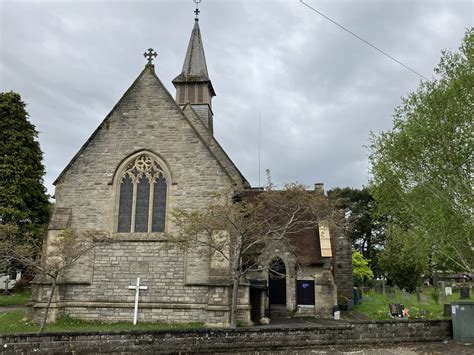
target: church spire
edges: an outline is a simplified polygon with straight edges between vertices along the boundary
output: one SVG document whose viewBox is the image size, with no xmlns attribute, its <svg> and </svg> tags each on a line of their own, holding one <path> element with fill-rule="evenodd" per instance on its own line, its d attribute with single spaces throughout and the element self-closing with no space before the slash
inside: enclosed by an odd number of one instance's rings
<svg viewBox="0 0 474 355">
<path fill-rule="evenodd" d="M 212 133 L 213 129 L 213 117 L 211 101 L 212 97 L 216 95 L 210 79 L 207 68 L 198 17 L 199 11 L 196 6 L 194 25 L 189 42 L 181 73 L 172 81 L 176 89 L 176 101 L 182 108 L 189 102 L 193 108 L 206 126 Z M 195 1 L 196 5 L 200 2 Z"/>
<path fill-rule="evenodd" d="M 194 27 L 192 31 L 185 58 L 182 69 L 182 74 L 189 76 L 193 76 L 201 78 L 203 80 L 209 80 L 203 45 L 201 35 L 199 24 L 199 21 L 196 17 Z"/>
</svg>

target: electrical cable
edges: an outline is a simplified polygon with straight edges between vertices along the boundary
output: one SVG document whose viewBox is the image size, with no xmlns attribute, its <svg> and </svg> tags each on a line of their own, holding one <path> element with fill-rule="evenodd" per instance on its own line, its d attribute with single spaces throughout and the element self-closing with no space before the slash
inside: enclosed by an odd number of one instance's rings
<svg viewBox="0 0 474 355">
<path fill-rule="evenodd" d="M 356 34 L 350 30 L 333 20 L 313 7 L 309 5 L 302 0 L 299 0 L 301 4 L 305 5 L 307 7 L 321 16 L 339 27 L 348 33 L 355 37 L 361 41 L 379 52 L 385 56 L 399 64 L 411 72 L 428 81 L 427 78 L 416 71 L 395 58 L 390 55 Z"/>
</svg>

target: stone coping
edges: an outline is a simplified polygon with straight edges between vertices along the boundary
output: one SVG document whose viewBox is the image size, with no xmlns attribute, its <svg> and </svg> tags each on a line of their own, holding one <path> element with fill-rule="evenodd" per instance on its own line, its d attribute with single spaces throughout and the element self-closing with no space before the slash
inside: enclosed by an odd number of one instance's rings
<svg viewBox="0 0 474 355">
<path fill-rule="evenodd" d="M 49 332 L 41 334 L 35 333 L 22 333 L 0 334 L 0 339 L 15 338 L 55 338 L 55 340 L 61 340 L 61 338 L 86 336 L 91 337 L 113 336 L 130 335 L 163 335 L 170 334 L 196 336 L 202 335 L 225 336 L 233 334 L 255 333 L 300 332 L 319 330 L 336 330 L 349 329 L 361 325 L 373 324 L 374 326 L 410 324 L 418 324 L 422 323 L 429 324 L 436 324 L 451 323 L 451 320 L 405 320 L 401 322 L 397 320 L 383 320 L 381 321 L 341 321 L 341 324 L 333 324 L 296 326 L 276 326 L 268 327 L 264 326 L 233 328 L 206 328 L 191 330 L 180 330 L 176 329 L 164 330 L 138 330 L 104 331 L 76 331 L 54 332 Z M 401 339 L 401 341 L 406 341 L 406 339 Z"/>
</svg>

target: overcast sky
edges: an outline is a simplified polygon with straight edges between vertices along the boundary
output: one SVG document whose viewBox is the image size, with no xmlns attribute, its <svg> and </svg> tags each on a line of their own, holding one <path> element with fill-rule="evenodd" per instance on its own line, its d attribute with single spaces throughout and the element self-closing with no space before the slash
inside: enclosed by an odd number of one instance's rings
<svg viewBox="0 0 474 355">
<path fill-rule="evenodd" d="M 259 185 L 258 156 L 258 121 L 261 116 L 261 185 L 265 182 L 265 169 L 270 168 L 275 184 L 298 181 L 312 187 L 315 182 L 325 182 L 326 188 L 348 186 L 360 188 L 368 182 L 367 146 L 370 131 L 377 132 L 391 128 L 393 109 L 401 103 L 400 98 L 417 88 L 420 78 L 359 41 L 295 0 L 276 1 L 248 0 L 201 0 L 200 22 L 209 73 L 217 94 L 213 101 L 215 136 L 244 175 L 254 187 Z M 171 80 L 180 73 L 194 19 L 194 0 L 142 0 L 36 1 L 0 0 L 0 91 L 16 91 L 22 95 L 31 119 L 39 131 L 39 141 L 44 152 L 46 171 L 45 184 L 51 194 L 55 192 L 52 183 L 142 70 L 146 62 L 142 54 L 150 46 L 159 53 L 155 63 L 156 72 L 174 97 L 175 92 Z M 392 1 L 370 0 L 305 0 L 312 6 L 430 79 L 443 49 L 458 50 L 465 28 L 473 26 L 473 2 L 469 0 L 412 0 Z"/>
</svg>

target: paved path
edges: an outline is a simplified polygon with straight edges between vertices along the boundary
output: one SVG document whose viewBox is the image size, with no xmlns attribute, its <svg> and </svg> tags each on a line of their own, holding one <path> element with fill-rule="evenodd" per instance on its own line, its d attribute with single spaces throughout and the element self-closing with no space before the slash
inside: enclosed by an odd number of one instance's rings
<svg viewBox="0 0 474 355">
<path fill-rule="evenodd" d="M 307 317 L 301 317 L 296 318 L 290 318 L 272 319 L 269 325 L 260 325 L 255 327 L 260 328 L 296 328 L 319 327 L 325 327 L 331 325 L 349 324 L 351 322 L 347 320 L 321 319 L 308 317 Z"/>
<path fill-rule="evenodd" d="M 334 346 L 319 346 L 311 349 L 297 350 L 265 351 L 242 353 L 238 354 L 278 355 L 302 355 L 325 354 L 340 354 L 363 355 L 415 355 L 438 354 L 474 354 L 474 344 L 462 344 L 451 341 L 444 342 L 419 342 L 389 345 L 389 344 L 342 345 Z"/>
</svg>

